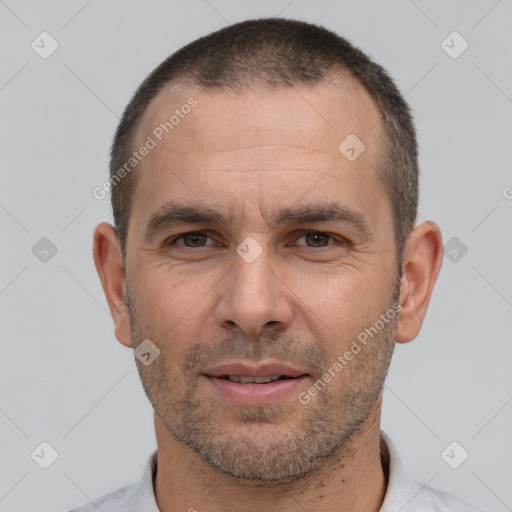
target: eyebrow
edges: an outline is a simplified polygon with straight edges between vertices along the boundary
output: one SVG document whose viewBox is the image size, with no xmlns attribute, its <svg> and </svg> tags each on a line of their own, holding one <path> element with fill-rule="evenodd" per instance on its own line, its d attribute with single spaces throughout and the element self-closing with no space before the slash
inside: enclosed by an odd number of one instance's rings
<svg viewBox="0 0 512 512">
<path fill-rule="evenodd" d="M 273 224 L 279 225 L 288 223 L 293 224 L 324 222 L 334 221 L 350 223 L 362 230 L 364 233 L 369 235 L 371 231 L 369 224 L 364 215 L 338 203 L 332 203 L 328 204 L 308 204 L 282 209 L 277 215 Z"/>
<path fill-rule="evenodd" d="M 371 238 L 372 232 L 366 217 L 361 213 L 338 203 L 325 204 L 312 203 L 284 208 L 271 214 L 271 218 L 268 222 L 270 226 L 274 227 L 286 224 L 301 224 L 338 221 L 351 224 L 360 231 L 365 238 Z M 169 202 L 151 216 L 148 222 L 145 235 L 146 240 L 155 236 L 158 232 L 183 224 L 220 225 L 229 225 L 233 223 L 234 217 L 230 215 L 226 215 L 203 205 L 199 206 L 184 205 L 176 202 Z"/>
<path fill-rule="evenodd" d="M 204 206 L 199 207 L 187 205 L 183 205 L 178 203 L 167 203 L 157 212 L 152 215 L 148 222 L 145 235 L 145 239 L 150 239 L 155 236 L 158 232 L 180 224 L 218 224 L 229 223 L 230 219 L 216 211 Z"/>
</svg>

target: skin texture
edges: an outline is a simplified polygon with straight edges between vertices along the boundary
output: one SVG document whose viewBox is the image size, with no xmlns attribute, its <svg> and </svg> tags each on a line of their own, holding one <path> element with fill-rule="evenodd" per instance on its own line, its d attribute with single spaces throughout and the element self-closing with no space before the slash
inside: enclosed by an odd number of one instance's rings
<svg viewBox="0 0 512 512">
<path fill-rule="evenodd" d="M 382 387 L 395 342 L 408 342 L 418 334 L 442 260 L 442 244 L 439 229 L 431 221 L 416 226 L 405 247 L 402 276 L 397 275 L 391 206 L 378 177 L 377 163 L 381 137 L 380 116 L 368 94 L 350 79 L 343 77 L 314 86 L 240 92 L 205 92 L 190 84 L 174 83 L 162 91 L 149 106 L 138 132 L 137 147 L 192 96 L 198 103 L 140 163 L 128 233 L 126 268 L 122 266 L 121 251 L 112 226 L 103 222 L 95 230 L 94 259 L 114 319 L 117 339 L 125 346 L 134 348 L 147 338 L 160 349 L 160 356 L 148 367 L 137 360 L 141 379 L 154 408 L 158 458 L 155 493 L 162 512 L 191 509 L 214 511 L 298 510 L 315 511 L 379 511 L 387 485 L 378 450 Z M 220 393 L 203 374 L 208 365 L 225 362 L 288 362 L 308 375 L 294 392 L 262 407 L 235 404 Z M 298 392 L 307 392 L 362 332 L 399 303 L 400 315 L 386 325 L 305 405 L 298 400 Z M 170 202 L 212 209 L 226 217 L 222 222 L 168 225 L 148 234 L 149 221 Z M 335 203 L 356 213 L 357 219 L 279 223 L 277 217 L 281 209 L 305 206 L 310 211 Z M 337 148 L 349 134 L 356 134 L 367 148 L 355 161 L 349 161 Z M 263 252 L 249 264 L 235 249 L 248 237 L 253 237 Z M 191 231 L 201 235 L 175 238 Z"/>
</svg>

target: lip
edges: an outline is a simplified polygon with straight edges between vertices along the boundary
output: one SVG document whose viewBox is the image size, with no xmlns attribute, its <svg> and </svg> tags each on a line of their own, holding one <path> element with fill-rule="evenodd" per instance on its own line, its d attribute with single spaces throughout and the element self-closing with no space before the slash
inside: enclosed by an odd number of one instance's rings
<svg viewBox="0 0 512 512">
<path fill-rule="evenodd" d="M 217 392 L 229 401 L 242 406 L 258 406 L 267 405 L 283 399 L 292 394 L 298 395 L 300 389 L 308 376 L 304 374 L 296 378 L 284 380 L 279 380 L 264 384 L 252 383 L 242 384 L 218 377 L 208 376 L 204 376 Z"/>
<path fill-rule="evenodd" d="M 251 377 L 263 377 L 273 375 L 281 375 L 289 377 L 298 377 L 307 373 L 304 371 L 282 363 L 274 362 L 252 365 L 245 363 L 239 363 L 234 362 L 230 363 L 225 363 L 205 369 L 203 372 L 207 377 L 224 377 L 229 375 Z"/>
<path fill-rule="evenodd" d="M 252 365 L 245 363 L 225 363 L 204 370 L 203 376 L 216 392 L 229 401 L 242 406 L 258 406 L 267 405 L 286 398 L 292 394 L 298 394 L 305 380 L 309 378 L 308 374 L 301 370 L 285 364 L 276 362 L 271 362 L 262 364 Z M 274 375 L 282 375 L 293 378 L 265 383 L 250 383 L 244 384 L 231 381 L 225 378 L 229 375 L 251 377 L 262 377 Z"/>
</svg>

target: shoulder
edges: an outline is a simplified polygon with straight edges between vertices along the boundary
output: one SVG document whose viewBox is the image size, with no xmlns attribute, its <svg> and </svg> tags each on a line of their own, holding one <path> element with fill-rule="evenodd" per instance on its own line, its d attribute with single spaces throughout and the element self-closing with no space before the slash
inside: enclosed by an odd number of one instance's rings
<svg viewBox="0 0 512 512">
<path fill-rule="evenodd" d="M 418 483 L 419 492 L 410 508 L 405 507 L 404 512 L 422 511 L 443 512 L 483 512 L 482 510 L 469 505 L 463 501 L 449 494 L 431 487 L 420 487 Z"/>
<path fill-rule="evenodd" d="M 103 512 L 128 512 L 132 509 L 130 507 L 134 505 L 138 488 L 138 484 L 133 484 L 119 489 L 84 505 L 69 511 L 72 512 L 98 512 L 99 509 Z"/>
<path fill-rule="evenodd" d="M 484 512 L 467 504 L 463 501 L 449 494 L 426 485 L 421 484 L 412 478 L 405 472 L 395 447 L 388 436 L 381 431 L 381 458 L 383 466 L 388 475 L 388 484 L 385 499 L 379 512 Z"/>
<path fill-rule="evenodd" d="M 409 477 L 406 481 L 404 478 L 404 484 L 399 493 L 391 495 L 387 495 L 380 512 L 480 512 L 484 512 L 483 510 L 473 507 L 456 497 L 444 492 L 428 486 L 423 486 Z"/>
<path fill-rule="evenodd" d="M 158 507 L 154 496 L 153 481 L 157 463 L 157 451 L 155 450 L 150 456 L 145 465 L 141 480 L 137 483 L 123 487 L 117 490 L 77 508 L 70 511 L 71 512 L 136 512 L 144 510 L 146 512 L 158 512 Z"/>
</svg>

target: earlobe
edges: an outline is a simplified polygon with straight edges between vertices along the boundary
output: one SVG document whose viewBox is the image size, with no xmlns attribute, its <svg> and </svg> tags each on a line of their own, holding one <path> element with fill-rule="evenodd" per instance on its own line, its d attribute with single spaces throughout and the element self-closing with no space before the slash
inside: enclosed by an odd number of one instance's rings
<svg viewBox="0 0 512 512">
<path fill-rule="evenodd" d="M 441 267 L 443 254 L 441 233 L 439 227 L 430 220 L 415 227 L 406 244 L 403 261 L 403 273 L 401 281 L 400 303 L 402 308 L 399 315 L 395 338 L 398 343 L 405 343 L 411 341 L 418 335 Z"/>
<path fill-rule="evenodd" d="M 101 223 L 96 228 L 94 234 L 93 253 L 95 265 L 114 321 L 115 327 L 115 334 L 120 343 L 128 347 L 132 347 L 131 340 L 131 331 L 129 314 L 125 299 L 126 288 L 125 279 L 125 270 L 123 266 L 121 248 L 113 226 L 107 223 Z"/>
</svg>

